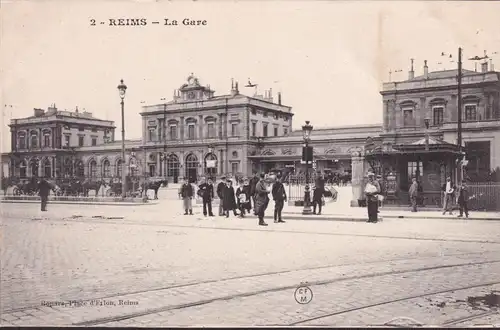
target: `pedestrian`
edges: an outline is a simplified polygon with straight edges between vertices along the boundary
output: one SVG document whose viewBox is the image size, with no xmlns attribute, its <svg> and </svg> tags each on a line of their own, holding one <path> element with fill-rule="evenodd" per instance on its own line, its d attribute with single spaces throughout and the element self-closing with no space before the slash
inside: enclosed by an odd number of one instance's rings
<svg viewBox="0 0 500 330">
<path fill-rule="evenodd" d="M 267 207 L 269 202 L 267 182 L 266 184 L 265 180 L 265 176 L 263 173 L 260 175 L 260 179 L 255 188 L 255 199 L 254 210 L 256 215 L 258 216 L 259 222 L 258 224 L 262 226 L 267 226 L 268 224 L 264 222 L 265 211 Z"/>
<path fill-rule="evenodd" d="M 412 184 L 410 187 L 409 191 L 409 195 L 411 202 L 412 207 L 411 212 L 417 212 L 417 206 L 419 191 L 418 186 L 419 186 L 416 178 L 413 178 L 412 180 Z"/>
<path fill-rule="evenodd" d="M 378 197 L 379 201 L 378 207 L 378 213 L 380 213 L 380 211 L 379 209 L 382 208 L 383 204 L 384 197 L 384 192 L 383 187 L 384 187 L 382 179 L 382 175 L 377 175 L 376 178 L 376 180 L 379 184 L 381 191 L 380 189 L 380 193 Z"/>
<path fill-rule="evenodd" d="M 251 209 L 251 199 L 250 201 L 251 195 L 251 188 L 249 184 L 249 180 L 248 179 L 244 179 L 242 183 L 244 184 L 238 188 L 236 192 L 237 201 L 238 205 L 238 209 L 240 210 L 240 217 L 244 218 L 245 214 L 245 211 L 249 213 L 250 213 Z"/>
<path fill-rule="evenodd" d="M 229 216 L 229 211 L 232 211 L 235 216 L 238 216 L 238 213 L 236 211 L 237 206 L 235 197 L 235 193 L 234 189 L 232 185 L 232 180 L 227 178 L 226 183 L 226 184 L 223 191 L 223 207 L 224 213 L 227 219 Z"/>
<path fill-rule="evenodd" d="M 379 201 L 378 196 L 380 192 L 380 187 L 379 183 L 375 179 L 375 174 L 369 171 L 368 176 L 368 181 L 365 187 L 366 203 L 367 201 L 368 218 L 369 218 L 367 222 L 374 223 L 378 222 L 378 203 Z"/>
<path fill-rule="evenodd" d="M 465 180 L 463 180 L 458 190 L 458 202 L 460 215 L 459 213 L 458 217 L 462 217 L 464 212 L 467 219 L 469 214 L 467 202 L 469 197 L 468 188 Z"/>
<path fill-rule="evenodd" d="M 49 181 L 48 183 L 47 177 L 43 177 L 38 184 L 38 188 L 39 194 L 41 201 L 41 211 L 47 211 L 46 207 L 47 207 L 49 193 L 51 189 L 52 190 L 55 191 L 55 187 Z"/>
<path fill-rule="evenodd" d="M 211 217 L 215 216 L 214 215 L 212 211 L 212 201 L 214 197 L 214 188 L 211 179 L 208 179 L 208 184 L 203 177 L 199 186 L 198 193 L 198 195 L 202 198 L 203 204 L 203 215 L 207 217 L 207 209 L 208 211 L 208 215 Z"/>
<path fill-rule="evenodd" d="M 255 190 L 256 186 L 259 181 L 259 176 L 258 178 L 257 173 L 254 173 L 252 179 L 251 178 L 249 183 L 250 187 L 250 192 L 252 203 L 251 203 L 254 208 L 255 208 Z"/>
<path fill-rule="evenodd" d="M 189 215 L 193 215 L 192 210 L 192 199 L 194 194 L 193 193 L 193 189 L 192 185 L 188 182 L 186 178 L 183 178 L 183 183 L 181 187 L 180 194 L 183 200 L 183 206 L 185 211 L 184 215 L 188 215 L 189 211 Z"/>
<path fill-rule="evenodd" d="M 223 216 L 224 215 L 223 204 L 223 194 L 225 186 L 226 177 L 224 176 L 223 176 L 220 178 L 221 180 L 217 186 L 216 191 L 217 195 L 219 199 L 219 206 L 218 210 L 219 216 Z"/>
<path fill-rule="evenodd" d="M 272 188 L 272 192 L 273 200 L 275 201 L 274 218 L 274 222 L 277 223 L 282 223 L 286 222 L 282 219 L 282 212 L 284 205 L 284 204 L 287 200 L 287 197 L 285 189 L 280 176 L 278 176 Z"/>
<path fill-rule="evenodd" d="M 321 173 L 319 172 L 318 171 L 313 192 L 313 214 L 316 214 L 316 206 L 318 206 L 318 215 L 321 215 L 323 201 L 323 197 L 325 190 L 325 182 L 323 177 Z"/>
<path fill-rule="evenodd" d="M 443 197 L 443 216 L 448 210 L 450 215 L 452 215 L 452 205 L 455 188 L 455 187 L 451 180 L 451 176 L 450 178 L 448 175 L 446 183 L 442 185 Z"/>
</svg>

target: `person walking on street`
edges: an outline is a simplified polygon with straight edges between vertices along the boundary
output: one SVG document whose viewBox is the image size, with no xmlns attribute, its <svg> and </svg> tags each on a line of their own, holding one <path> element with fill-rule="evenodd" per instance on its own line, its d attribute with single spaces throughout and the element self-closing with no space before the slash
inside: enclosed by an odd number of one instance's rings
<svg viewBox="0 0 500 330">
<path fill-rule="evenodd" d="M 223 207 L 224 213 L 227 219 L 229 216 L 229 211 L 232 211 L 235 216 L 238 216 L 236 209 L 237 208 L 234 189 L 232 185 L 232 180 L 228 179 L 227 180 L 222 194 L 223 196 Z"/>
<path fill-rule="evenodd" d="M 257 173 L 254 173 L 253 177 L 251 178 L 249 183 L 250 187 L 251 202 L 252 200 L 251 207 L 252 205 L 255 209 L 255 190 L 256 186 L 259 181 L 259 176 L 258 178 Z"/>
<path fill-rule="evenodd" d="M 455 188 L 455 187 L 451 180 L 451 177 L 447 177 L 447 182 L 442 186 L 443 196 L 443 203 L 444 201 L 443 208 L 443 216 L 448 210 L 450 215 L 452 215 L 452 205 Z"/>
<path fill-rule="evenodd" d="M 55 187 L 49 182 L 48 182 L 46 177 L 43 177 L 38 184 L 38 188 L 39 194 L 41 201 L 41 211 L 47 211 L 46 206 L 47 208 L 48 198 L 50 190 L 54 190 L 55 192 Z"/>
<path fill-rule="evenodd" d="M 217 186 L 216 191 L 217 195 L 219 198 L 219 205 L 218 210 L 219 216 L 223 216 L 224 215 L 223 204 L 223 195 L 224 189 L 226 185 L 225 180 L 226 182 L 226 178 L 227 177 L 223 176 L 220 178 L 221 180 Z"/>
<path fill-rule="evenodd" d="M 198 195 L 202 198 L 203 204 L 203 215 L 207 217 L 207 208 L 208 210 L 208 215 L 211 217 L 215 216 L 214 215 L 212 211 L 212 201 L 214 197 L 214 188 L 211 180 L 209 178 L 208 182 L 209 183 L 205 182 L 205 178 L 202 178 L 202 181 L 200 185 L 199 184 Z"/>
<path fill-rule="evenodd" d="M 409 192 L 409 196 L 411 201 L 412 209 L 411 211 L 413 212 L 417 212 L 417 204 L 419 192 L 417 179 L 415 178 L 412 179 L 412 184 L 410 187 Z"/>
<path fill-rule="evenodd" d="M 255 201 L 254 210 L 256 215 L 258 216 L 259 222 L 258 224 L 262 226 L 267 226 L 268 224 L 264 222 L 265 211 L 267 208 L 269 201 L 267 185 L 265 181 L 265 175 L 261 173 L 260 179 L 255 188 Z"/>
<path fill-rule="evenodd" d="M 318 171 L 318 176 L 316 180 L 315 181 L 315 187 L 313 191 L 313 214 L 316 214 L 316 206 L 318 206 L 318 215 L 321 215 L 323 200 L 323 198 L 325 190 L 325 181 L 321 173 L 319 172 Z"/>
<path fill-rule="evenodd" d="M 236 193 L 238 208 L 240 211 L 240 216 L 242 219 L 245 215 L 245 211 L 250 212 L 251 208 L 251 204 L 250 197 L 251 199 L 250 187 L 248 179 L 243 180 L 243 185 L 238 187 Z"/>
<path fill-rule="evenodd" d="M 464 212 L 467 219 L 469 214 L 467 202 L 469 197 L 468 188 L 465 180 L 463 180 L 461 186 L 459 187 L 458 194 L 458 202 L 460 215 L 459 213 L 458 217 L 462 217 Z"/>
<path fill-rule="evenodd" d="M 274 218 L 274 222 L 277 223 L 283 223 L 286 222 L 282 220 L 282 212 L 284 205 L 284 204 L 287 200 L 287 197 L 285 189 L 280 176 L 278 176 L 272 188 L 272 192 L 273 200 L 275 201 Z"/>
<path fill-rule="evenodd" d="M 192 185 L 188 182 L 186 178 L 184 178 L 183 183 L 181 187 L 180 194 L 183 200 L 183 206 L 185 211 L 184 215 L 188 215 L 188 211 L 190 215 L 193 215 L 192 210 L 192 199 L 194 194 Z"/>
<path fill-rule="evenodd" d="M 365 187 L 365 192 L 367 205 L 368 215 L 369 218 L 367 222 L 374 223 L 378 222 L 378 205 L 379 201 L 378 196 L 380 192 L 380 187 L 379 183 L 375 179 L 375 174 L 370 172 L 368 175 L 368 181 Z"/>
</svg>

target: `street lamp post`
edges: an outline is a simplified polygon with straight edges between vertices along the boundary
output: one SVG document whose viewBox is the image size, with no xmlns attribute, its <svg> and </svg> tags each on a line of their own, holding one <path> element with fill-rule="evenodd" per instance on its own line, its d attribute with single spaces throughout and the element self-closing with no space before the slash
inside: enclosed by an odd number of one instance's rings
<svg viewBox="0 0 500 330">
<path fill-rule="evenodd" d="M 306 121 L 306 125 L 302 126 L 304 142 L 305 142 L 304 157 L 306 168 L 306 181 L 304 199 L 304 206 L 302 214 L 307 215 L 312 214 L 311 205 L 311 200 L 309 182 L 309 163 L 312 162 L 312 153 L 309 148 L 310 135 L 313 128 L 313 126 L 309 125 L 310 121 Z"/>
<path fill-rule="evenodd" d="M 127 87 L 124 83 L 123 79 L 121 79 L 120 84 L 119 86 L 118 84 L 119 95 L 121 99 L 121 113 L 122 129 L 121 134 L 122 132 L 122 160 L 121 164 L 122 168 L 122 198 L 125 198 L 126 194 L 126 180 L 125 161 L 126 163 L 125 156 L 125 129 L 124 124 L 125 126 L 124 111 L 124 100 Z"/>
</svg>

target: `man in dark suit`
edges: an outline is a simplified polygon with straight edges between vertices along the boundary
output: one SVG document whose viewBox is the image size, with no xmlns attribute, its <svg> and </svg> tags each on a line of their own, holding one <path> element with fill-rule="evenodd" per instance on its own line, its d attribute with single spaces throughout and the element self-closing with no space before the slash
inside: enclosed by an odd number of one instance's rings
<svg viewBox="0 0 500 330">
<path fill-rule="evenodd" d="M 226 184 L 225 185 L 226 178 L 227 177 L 223 176 L 220 178 L 221 180 L 217 186 L 217 187 L 216 191 L 219 198 L 219 216 L 223 216 L 224 215 L 223 204 L 223 195 Z"/>
<path fill-rule="evenodd" d="M 317 177 L 315 181 L 315 187 L 313 191 L 313 214 L 316 214 L 316 206 L 318 206 L 318 215 L 321 215 L 322 207 L 323 200 L 322 199 L 323 196 L 325 191 L 325 181 L 321 173 L 322 172 L 317 172 Z"/>
<path fill-rule="evenodd" d="M 202 199 L 203 203 L 203 215 L 207 217 L 207 208 L 208 210 L 208 214 L 211 218 L 212 217 L 214 216 L 212 210 L 212 201 L 214 197 L 214 188 L 211 180 L 209 178 L 208 182 L 209 183 L 205 182 L 205 178 L 203 178 L 201 184 L 199 185 L 198 194 Z"/>
<path fill-rule="evenodd" d="M 47 207 L 48 198 L 50 190 L 55 190 L 55 187 L 49 182 L 48 182 L 46 177 L 43 177 L 38 184 L 38 188 L 40 199 L 41 197 L 41 211 L 47 211 L 46 207 Z"/>
<path fill-rule="evenodd" d="M 273 200 L 275 201 L 274 220 L 275 223 L 282 223 L 286 222 L 282 220 L 282 211 L 287 198 L 286 192 L 280 176 L 279 175 L 276 179 L 275 183 L 273 184 L 272 191 Z"/>
<path fill-rule="evenodd" d="M 458 199 L 459 209 L 460 215 L 459 213 L 458 217 L 462 217 L 464 212 L 467 219 L 469 214 L 467 204 L 469 197 L 468 188 L 465 180 L 463 180 L 461 185 L 458 190 Z"/>
</svg>

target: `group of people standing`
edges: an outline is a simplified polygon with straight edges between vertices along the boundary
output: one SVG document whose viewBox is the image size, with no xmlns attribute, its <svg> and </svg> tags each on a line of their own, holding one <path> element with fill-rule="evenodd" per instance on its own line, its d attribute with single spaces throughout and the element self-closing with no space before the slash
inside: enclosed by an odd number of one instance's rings
<svg viewBox="0 0 500 330">
<path fill-rule="evenodd" d="M 215 189 L 212 180 L 203 178 L 198 187 L 197 195 L 202 199 L 203 205 L 203 215 L 213 217 L 212 201 L 214 200 L 216 194 L 220 201 L 218 212 L 219 216 L 225 216 L 227 219 L 231 213 L 235 216 L 243 218 L 253 210 L 254 214 L 258 216 L 260 226 L 267 226 L 264 220 L 264 215 L 270 201 L 269 195 L 271 194 L 275 202 L 274 219 L 274 223 L 282 223 L 286 222 L 282 218 L 282 211 L 287 198 L 285 189 L 280 177 L 277 177 L 273 184 L 267 179 L 264 173 L 259 176 L 256 175 L 250 179 L 246 178 L 239 182 L 240 184 L 235 191 L 232 180 L 223 176 Z M 185 180 L 180 190 L 179 194 L 183 201 L 184 215 L 192 215 L 192 200 L 194 197 L 194 187 Z"/>
</svg>

